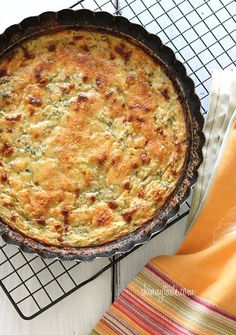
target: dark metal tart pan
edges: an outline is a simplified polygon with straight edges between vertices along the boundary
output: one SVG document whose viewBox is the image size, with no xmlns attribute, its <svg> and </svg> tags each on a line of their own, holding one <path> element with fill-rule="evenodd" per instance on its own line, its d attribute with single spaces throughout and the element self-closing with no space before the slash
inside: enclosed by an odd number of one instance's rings
<svg viewBox="0 0 236 335">
<path fill-rule="evenodd" d="M 181 205 L 188 198 L 191 188 L 196 181 L 198 175 L 197 171 L 202 161 L 202 147 L 204 143 L 204 136 L 202 130 L 204 121 L 200 111 L 200 101 L 194 91 L 194 85 L 192 80 L 186 75 L 186 71 L 184 67 L 176 58 L 172 50 L 163 44 L 156 35 L 148 33 L 142 26 L 129 22 L 126 18 L 119 16 L 113 16 L 106 12 L 94 12 L 84 9 L 75 11 L 67 9 L 56 12 L 45 12 L 38 16 L 26 18 L 21 23 L 8 27 L 0 37 L 0 57 L 6 52 L 13 47 L 24 40 L 37 35 L 64 29 L 79 29 L 83 28 L 102 31 L 120 36 L 141 47 L 155 59 L 161 65 L 173 82 L 178 91 L 180 97 L 184 106 L 186 122 L 188 128 L 190 143 L 185 163 L 181 177 L 175 189 L 153 219 L 150 220 L 133 232 L 112 242 L 103 245 L 97 246 L 75 248 L 73 247 L 60 247 L 43 244 L 23 235 L 9 227 L 8 225 L 0 221 L 0 232 L 5 242 L 16 245 L 22 250 L 29 253 L 35 253 L 44 258 L 51 258 L 55 257 L 64 260 L 68 260 L 89 261 L 99 257 L 109 257 L 119 253 L 124 253 L 128 252 L 137 245 L 142 244 L 149 240 L 155 234 L 164 229 L 167 223 L 178 211 Z"/>
</svg>

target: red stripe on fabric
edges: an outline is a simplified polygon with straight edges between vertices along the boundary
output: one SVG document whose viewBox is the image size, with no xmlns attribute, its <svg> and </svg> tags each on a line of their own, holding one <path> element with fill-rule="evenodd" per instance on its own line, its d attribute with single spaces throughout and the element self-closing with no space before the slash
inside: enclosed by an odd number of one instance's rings
<svg viewBox="0 0 236 335">
<path fill-rule="evenodd" d="M 132 291 L 130 291 L 128 287 L 123 293 L 122 291 L 122 296 L 125 296 L 126 300 L 127 300 L 135 306 L 140 307 L 140 311 L 144 313 L 149 314 L 149 317 L 156 321 L 156 319 L 165 326 L 169 325 L 168 329 L 175 331 L 175 334 L 179 334 L 195 335 L 195 334 L 174 320 L 165 315 L 158 310 L 156 309 L 153 311 L 149 309 L 154 309 L 149 303 L 145 301 L 139 296 Z M 179 333 L 177 333 L 177 331 L 182 331 Z M 149 308 L 145 307 L 148 306 Z"/>
<path fill-rule="evenodd" d="M 163 333 L 164 329 L 157 324 L 150 324 L 149 320 L 148 320 L 141 316 L 131 309 L 129 305 L 122 302 L 121 298 L 119 298 L 114 304 L 116 308 L 120 310 L 121 312 L 125 314 L 134 322 L 142 328 L 150 333 L 150 334 L 155 335 L 160 334 L 156 332 L 162 330 L 161 335 L 165 334 L 167 332 Z"/>
<path fill-rule="evenodd" d="M 112 322 L 106 318 L 105 314 L 102 319 L 99 321 L 101 322 L 105 323 L 104 324 L 115 332 L 116 332 L 117 335 L 128 335 L 122 331 L 117 325 L 112 324 Z"/>
<path fill-rule="evenodd" d="M 122 318 L 120 318 L 117 314 L 113 313 L 110 309 L 110 311 L 108 311 L 108 314 L 114 319 L 121 324 L 134 335 L 140 335 L 127 321 Z"/>
<path fill-rule="evenodd" d="M 208 302 L 200 298 L 195 295 L 184 293 L 183 289 L 184 288 L 180 286 L 175 282 L 169 278 L 164 274 L 150 264 L 148 263 L 145 267 L 150 271 L 167 283 L 169 284 L 179 291 L 181 291 L 181 294 L 186 296 L 190 299 L 201 305 L 202 305 L 208 309 L 217 313 L 223 316 L 232 320 L 232 321 L 236 321 L 236 316 L 233 315 L 223 310 L 216 306 L 212 305 Z"/>
<path fill-rule="evenodd" d="M 165 320 L 164 320 L 157 316 L 156 318 L 152 318 L 146 313 L 145 312 L 143 306 L 142 306 L 137 303 L 132 304 L 128 298 L 128 300 L 123 296 L 121 297 L 124 299 L 120 299 L 120 303 L 127 308 L 126 305 L 132 306 L 130 309 L 131 313 L 132 313 L 136 314 L 138 318 L 142 317 L 145 322 L 149 323 L 150 327 L 157 327 L 165 331 L 169 334 L 171 329 L 165 324 Z M 136 310 L 138 309 L 138 312 L 134 311 L 135 310 Z M 139 307 L 141 308 L 139 310 L 138 306 Z M 178 334 L 180 333 L 175 333 Z"/>
</svg>

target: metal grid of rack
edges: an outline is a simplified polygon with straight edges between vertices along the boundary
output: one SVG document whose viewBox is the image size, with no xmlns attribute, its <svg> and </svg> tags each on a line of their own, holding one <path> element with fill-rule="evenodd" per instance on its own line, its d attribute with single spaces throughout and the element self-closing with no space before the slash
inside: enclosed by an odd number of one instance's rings
<svg viewBox="0 0 236 335">
<path fill-rule="evenodd" d="M 70 5 L 72 9 L 88 8 L 96 11 L 100 10 L 127 17 L 131 21 L 143 25 L 147 30 L 158 35 L 164 43 L 174 50 L 178 59 L 185 65 L 188 75 L 194 80 L 197 93 L 201 100 L 203 116 L 206 112 L 212 68 L 229 68 L 234 66 L 236 62 L 236 5 L 234 0 L 199 0 L 195 1 L 181 0 L 101 0 L 82 0 Z M 91 270 L 83 271 L 83 264 L 78 262 L 63 262 L 54 259 L 46 260 L 34 255 L 25 254 L 17 248 L 6 244 L 1 239 L 0 244 L 0 284 L 20 316 L 25 319 L 32 319 L 51 307 L 64 298 L 96 278 L 105 271 L 111 268 L 114 275 L 116 264 L 135 250 L 123 255 L 110 258 L 101 262 L 95 261 L 91 263 Z M 188 214 L 190 199 L 182 207 L 177 216 L 171 221 L 167 227 L 178 221 Z"/>
</svg>

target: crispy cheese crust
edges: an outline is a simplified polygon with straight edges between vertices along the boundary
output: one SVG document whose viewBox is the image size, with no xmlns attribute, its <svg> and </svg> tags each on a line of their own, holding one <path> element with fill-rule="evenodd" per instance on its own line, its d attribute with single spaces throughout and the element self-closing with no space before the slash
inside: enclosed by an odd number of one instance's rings
<svg viewBox="0 0 236 335">
<path fill-rule="evenodd" d="M 92 31 L 65 30 L 26 41 L 9 52 L 0 62 L 0 213 L 2 220 L 12 227 L 27 236 L 47 244 L 76 247 L 98 245 L 114 240 L 133 231 L 155 216 L 159 209 L 174 190 L 182 172 L 188 148 L 188 138 L 183 108 L 177 92 L 172 81 L 159 64 L 140 48 L 120 37 Z"/>
</svg>

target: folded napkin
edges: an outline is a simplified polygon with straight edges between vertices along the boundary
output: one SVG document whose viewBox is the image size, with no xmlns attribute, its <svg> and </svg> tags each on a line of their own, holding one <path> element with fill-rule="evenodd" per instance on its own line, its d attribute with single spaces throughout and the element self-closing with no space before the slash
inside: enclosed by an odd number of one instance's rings
<svg viewBox="0 0 236 335">
<path fill-rule="evenodd" d="M 214 142 L 215 148 L 212 152 L 212 145 L 204 153 L 215 152 L 214 162 L 207 171 L 211 171 L 211 178 L 209 172 L 208 181 L 200 187 L 201 195 L 196 202 L 193 217 L 193 226 L 175 256 L 160 256 L 151 260 L 144 268 L 129 284 L 95 327 L 90 334 L 96 335 L 187 334 L 236 335 L 236 329 L 236 109 L 231 115 L 230 122 L 228 115 L 223 118 L 224 134 L 224 140 L 219 135 Z M 234 106 L 228 102 L 228 110 Z M 217 156 L 217 148 L 221 148 Z M 211 101 L 215 100 L 211 94 Z M 211 104 L 209 111 L 213 109 Z"/>
<path fill-rule="evenodd" d="M 204 129 L 203 128 L 206 140 L 203 150 L 204 161 L 199 170 L 199 176 L 194 189 L 190 211 L 186 227 L 187 232 L 193 223 L 198 211 L 202 205 L 202 201 L 206 192 L 207 186 L 212 175 L 215 171 L 216 165 L 216 160 L 219 154 L 222 143 L 230 120 L 236 107 L 236 69 L 227 71 L 224 71 L 217 69 L 213 70 L 209 102 L 208 114 L 205 120 Z"/>
</svg>

